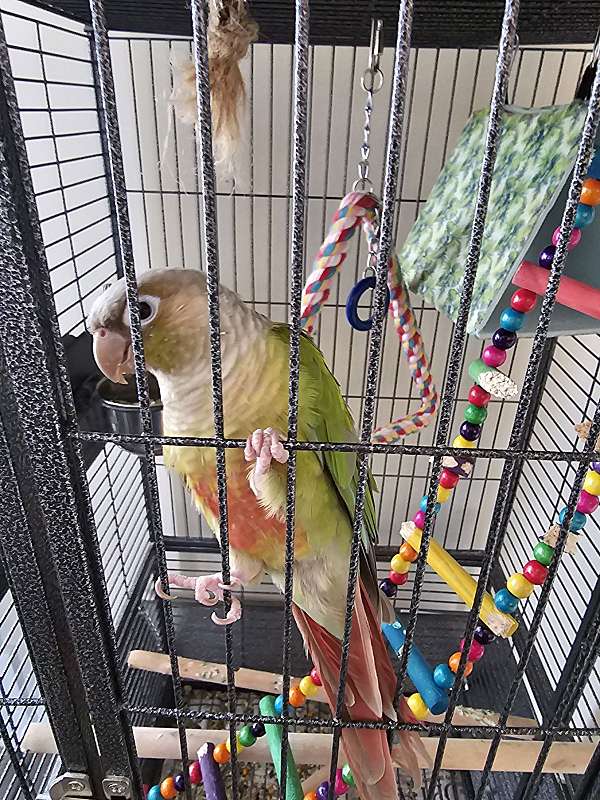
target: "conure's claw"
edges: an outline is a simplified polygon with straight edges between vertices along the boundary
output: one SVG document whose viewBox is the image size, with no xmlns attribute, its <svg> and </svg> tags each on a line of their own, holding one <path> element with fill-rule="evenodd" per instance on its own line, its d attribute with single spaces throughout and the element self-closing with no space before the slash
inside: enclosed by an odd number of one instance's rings
<svg viewBox="0 0 600 800">
<path fill-rule="evenodd" d="M 168 573 L 169 585 L 193 590 L 196 601 L 205 606 L 213 606 L 224 599 L 224 591 L 234 591 L 243 587 L 241 580 L 235 576 L 231 576 L 230 583 L 226 585 L 223 581 L 222 573 L 216 573 L 212 575 L 197 577 L 190 577 L 174 573 Z M 222 619 L 214 613 L 210 616 L 215 624 L 222 625 L 230 624 L 239 620 L 242 613 L 240 600 L 232 596 L 230 609 L 226 616 Z M 155 582 L 155 590 L 158 596 L 167 601 L 177 599 L 174 595 L 164 592 L 160 578 Z"/>
<path fill-rule="evenodd" d="M 231 606 L 226 616 L 223 618 L 218 617 L 215 612 L 212 613 L 211 618 L 214 623 L 220 626 L 232 624 L 238 621 L 242 615 L 241 604 L 238 598 L 232 596 L 231 601 Z"/>
<path fill-rule="evenodd" d="M 250 485 L 252 490 L 257 496 L 260 492 L 261 478 L 270 471 L 272 458 L 283 465 L 288 460 L 289 454 L 283 446 L 280 433 L 271 428 L 255 430 L 253 434 L 247 438 L 244 454 L 247 461 L 256 461 L 255 466 L 250 476 Z"/>
</svg>

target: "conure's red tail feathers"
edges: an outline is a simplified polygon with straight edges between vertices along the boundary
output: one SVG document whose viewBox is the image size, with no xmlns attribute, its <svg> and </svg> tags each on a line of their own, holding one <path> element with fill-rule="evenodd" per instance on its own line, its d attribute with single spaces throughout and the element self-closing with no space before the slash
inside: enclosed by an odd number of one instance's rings
<svg viewBox="0 0 600 800">
<path fill-rule="evenodd" d="M 360 582 L 354 610 L 345 695 L 345 710 L 350 720 L 379 721 L 384 717 L 396 720 L 394 701 L 396 677 L 389 658 L 377 615 L 362 584 Z M 386 730 L 343 728 L 342 733 L 343 746 L 355 779 L 361 800 L 397 800 L 398 794 Z M 331 709 L 335 709 L 338 691 L 341 656 L 341 642 L 294 604 L 293 613 L 311 658 L 318 671 Z M 416 753 L 420 743 L 412 741 L 419 738 L 417 734 L 403 732 L 400 745 L 394 749 L 395 761 L 420 785 L 420 774 Z M 406 703 L 402 701 L 400 711 L 401 719 L 411 722 L 415 721 Z"/>
</svg>

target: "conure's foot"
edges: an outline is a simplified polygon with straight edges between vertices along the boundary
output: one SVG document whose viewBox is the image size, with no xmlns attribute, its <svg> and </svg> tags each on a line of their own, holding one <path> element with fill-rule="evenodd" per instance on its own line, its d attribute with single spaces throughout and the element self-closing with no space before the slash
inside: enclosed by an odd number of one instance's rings
<svg viewBox="0 0 600 800">
<path fill-rule="evenodd" d="M 272 458 L 282 464 L 286 463 L 289 457 L 289 453 L 283 447 L 280 434 L 272 428 L 254 430 L 253 434 L 248 437 L 244 453 L 246 461 L 256 461 L 255 466 L 249 477 L 250 487 L 257 497 L 261 492 L 265 477 L 270 470 Z"/>
<path fill-rule="evenodd" d="M 212 575 L 197 577 L 190 577 L 174 573 L 168 573 L 170 587 L 179 587 L 193 590 L 196 601 L 205 606 L 213 606 L 224 599 L 224 590 L 231 591 L 242 587 L 242 582 L 236 577 L 232 575 L 230 584 L 224 584 L 221 572 Z M 241 603 L 237 597 L 231 597 L 231 606 L 225 618 L 220 618 L 213 612 L 211 618 L 214 623 L 220 625 L 226 625 L 238 621 L 241 617 Z M 162 586 L 160 577 L 155 584 L 155 590 L 158 596 L 167 601 L 175 600 L 175 596 L 165 593 Z"/>
</svg>

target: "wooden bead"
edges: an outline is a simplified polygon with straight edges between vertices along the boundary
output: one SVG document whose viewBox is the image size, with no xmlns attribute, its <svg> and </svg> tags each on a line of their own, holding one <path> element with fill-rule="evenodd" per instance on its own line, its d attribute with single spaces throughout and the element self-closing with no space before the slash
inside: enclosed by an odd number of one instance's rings
<svg viewBox="0 0 600 800">
<path fill-rule="evenodd" d="M 443 503 L 447 501 L 450 497 L 452 493 L 452 489 L 447 489 L 440 485 L 437 492 L 437 502 Z"/>
<path fill-rule="evenodd" d="M 160 785 L 160 791 L 161 795 L 164 800 L 173 800 L 177 795 L 177 790 L 175 786 L 174 778 L 171 776 L 165 778 Z"/>
<path fill-rule="evenodd" d="M 530 560 L 523 566 L 523 574 L 529 582 L 535 585 L 543 585 L 548 573 L 548 568 L 540 563 L 536 560 Z"/>
<path fill-rule="evenodd" d="M 162 798 L 161 789 L 160 785 L 153 785 L 148 791 L 146 800 L 161 800 Z"/>
<path fill-rule="evenodd" d="M 487 417 L 488 412 L 486 408 L 477 406 L 471 403 L 468 404 L 464 411 L 464 417 L 466 421 L 476 425 L 481 425 Z"/>
<path fill-rule="evenodd" d="M 511 298 L 511 307 L 516 311 L 524 313 L 528 313 L 535 307 L 537 300 L 537 295 L 533 291 L 526 289 L 520 288 L 514 292 Z"/>
<path fill-rule="evenodd" d="M 577 507 L 577 511 L 586 514 L 591 514 L 596 511 L 600 502 L 598 497 L 590 494 L 586 491 L 582 491 L 579 497 Z"/>
<path fill-rule="evenodd" d="M 468 656 L 469 661 L 476 662 L 480 660 L 483 656 L 485 651 L 485 647 L 480 643 L 474 640 L 469 651 Z M 461 639 L 460 644 L 460 649 L 462 653 L 464 646 L 464 639 Z"/>
<path fill-rule="evenodd" d="M 497 609 L 504 613 L 512 614 L 518 607 L 518 598 L 514 595 L 506 588 L 502 588 L 495 593 L 494 598 L 494 602 Z"/>
<path fill-rule="evenodd" d="M 236 734 L 236 752 L 241 752 L 244 748 L 239 739 L 239 734 L 240 733 Z M 231 751 L 231 745 L 230 738 L 228 737 L 225 743 L 226 750 L 230 753 Z"/>
<path fill-rule="evenodd" d="M 446 469 L 443 469 L 440 476 L 440 486 L 441 486 L 447 489 L 452 489 L 458 484 L 459 480 L 459 476 L 452 472 Z"/>
<path fill-rule="evenodd" d="M 316 792 L 312 791 L 304 795 L 304 796 L 303 800 L 318 800 Z"/>
<path fill-rule="evenodd" d="M 216 745 L 214 749 L 213 756 L 216 763 L 221 764 L 225 764 L 229 762 L 231 757 L 229 750 L 224 742 Z"/>
<path fill-rule="evenodd" d="M 190 781 L 192 785 L 197 785 L 201 784 L 202 780 L 202 774 L 200 764 L 198 760 L 189 765 L 189 775 Z"/>
<path fill-rule="evenodd" d="M 313 668 L 310 673 L 310 676 L 313 682 L 316 686 L 322 686 L 322 683 L 317 669 L 313 667 Z"/>
<path fill-rule="evenodd" d="M 399 554 L 406 562 L 412 563 L 416 561 L 418 557 L 418 554 L 407 541 L 400 546 Z"/>
<path fill-rule="evenodd" d="M 318 688 L 310 676 L 305 676 L 300 682 L 299 687 L 303 694 L 308 698 L 315 696 L 318 692 Z"/>
<path fill-rule="evenodd" d="M 250 747 L 254 745 L 256 741 L 256 737 L 254 735 L 250 726 L 245 724 L 240 730 L 238 736 L 240 744 L 244 747 Z"/>
<path fill-rule="evenodd" d="M 306 698 L 305 696 L 298 686 L 290 687 L 289 696 L 289 704 L 295 708 L 300 708 L 305 702 Z"/>
<path fill-rule="evenodd" d="M 452 672 L 456 673 L 458 669 L 461 657 L 461 652 L 459 651 L 453 654 L 449 659 L 448 664 Z M 467 661 L 464 675 L 467 677 L 472 673 L 473 669 L 473 662 Z"/>
<path fill-rule="evenodd" d="M 403 558 L 400 554 L 396 554 L 391 560 L 390 565 L 393 572 L 399 573 L 403 574 L 408 572 L 410 568 L 410 563 Z"/>
<path fill-rule="evenodd" d="M 473 448 L 476 446 L 476 442 L 465 439 L 463 436 L 459 435 L 454 439 L 452 443 L 452 447 L 457 448 Z"/>
<path fill-rule="evenodd" d="M 581 203 L 592 207 L 600 204 L 600 181 L 592 178 L 588 178 L 583 183 L 583 185 L 580 200 Z"/>
<path fill-rule="evenodd" d="M 454 677 L 452 672 L 446 664 L 437 664 L 433 671 L 433 678 L 434 682 L 438 687 L 446 689 L 451 689 L 454 682 Z"/>
<path fill-rule="evenodd" d="M 335 784 L 334 787 L 334 796 L 342 796 L 348 792 L 349 786 L 344 782 L 341 767 L 336 770 Z"/>
<path fill-rule="evenodd" d="M 349 764 L 345 764 L 342 768 L 342 776 L 344 781 L 348 786 L 353 787 L 355 786 L 355 782 L 352 771 Z"/>
<path fill-rule="evenodd" d="M 469 389 L 468 399 L 471 404 L 480 407 L 486 407 L 491 398 L 491 394 L 476 384 Z"/>
<path fill-rule="evenodd" d="M 410 695 L 407 699 L 407 703 L 416 720 L 423 720 L 428 716 L 429 710 L 421 695 L 417 692 Z"/>
<path fill-rule="evenodd" d="M 592 495 L 596 496 L 600 496 L 600 474 L 592 470 L 587 472 L 584 482 L 583 488 L 586 492 Z"/>
<path fill-rule="evenodd" d="M 520 599 L 524 599 L 530 596 L 534 589 L 534 585 L 521 573 L 515 573 L 507 580 L 507 589 L 511 594 Z"/>
<path fill-rule="evenodd" d="M 533 552 L 534 558 L 541 564 L 546 567 L 550 565 L 554 555 L 554 548 L 545 542 L 541 541 L 536 544 Z"/>
<path fill-rule="evenodd" d="M 398 573 L 391 570 L 389 574 L 389 579 L 394 585 L 399 586 L 403 585 L 407 582 L 408 578 L 408 573 Z"/>
</svg>

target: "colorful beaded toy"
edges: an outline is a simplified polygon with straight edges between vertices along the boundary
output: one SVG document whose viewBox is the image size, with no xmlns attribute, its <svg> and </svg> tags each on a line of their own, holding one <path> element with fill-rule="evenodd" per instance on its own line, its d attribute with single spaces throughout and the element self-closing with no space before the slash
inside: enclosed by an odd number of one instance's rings
<svg viewBox="0 0 600 800">
<path fill-rule="evenodd" d="M 481 357 L 469 365 L 469 374 L 475 382 L 468 394 L 469 404 L 465 409 L 459 434 L 451 445 L 456 448 L 475 448 L 487 415 L 487 406 L 492 396 L 506 397 L 509 387 L 495 371 L 506 361 L 506 352 L 516 344 L 518 331 L 522 326 L 525 315 L 535 307 L 537 299 L 535 292 L 525 289 L 519 289 L 512 295 L 510 307 L 503 311 L 500 318 L 501 326 L 492 336 L 492 343 L 485 347 Z M 509 614 L 516 610 L 520 600 L 529 597 L 536 586 L 544 584 L 554 553 L 554 549 L 560 528 L 555 524 L 535 546 L 532 559 L 523 566 L 522 572 L 513 574 L 508 580 L 506 586 L 495 593 L 494 602 L 499 611 Z M 569 239 L 568 250 L 574 249 L 581 240 L 581 230 L 592 222 L 595 214 L 594 206 L 600 205 L 600 152 L 595 154 L 584 182 L 573 231 Z M 600 462 L 594 462 L 587 474 L 570 527 L 570 536 L 582 530 L 586 523 L 588 514 L 593 513 L 599 505 L 600 487 Z M 465 456 L 457 458 L 444 458 L 434 513 L 439 513 L 442 504 L 448 500 L 460 479 L 469 478 L 475 459 Z M 389 576 L 380 583 L 381 590 L 390 598 L 395 596 L 399 587 L 407 582 L 410 565 L 416 561 L 419 553 L 405 541 L 391 561 Z M 474 666 L 484 655 L 486 646 L 494 641 L 497 636 L 481 620 L 475 630 L 465 670 L 465 678 L 472 673 Z M 452 688 L 464 644 L 462 639 L 458 650 L 449 657 L 447 664 L 438 664 L 433 671 L 433 681 L 440 688 L 448 690 Z M 552 244 L 543 249 L 538 257 L 540 266 L 551 268 L 561 228 L 556 228 L 552 237 Z M 406 699 L 416 719 L 424 719 L 430 712 L 421 695 L 417 691 Z M 418 536 L 422 535 L 428 498 L 426 494 L 421 500 L 419 509 L 412 519 Z M 566 506 L 559 514 L 559 521 L 563 523 L 567 510 Z M 574 540 L 567 543 L 567 551 L 572 552 Z"/>
</svg>

